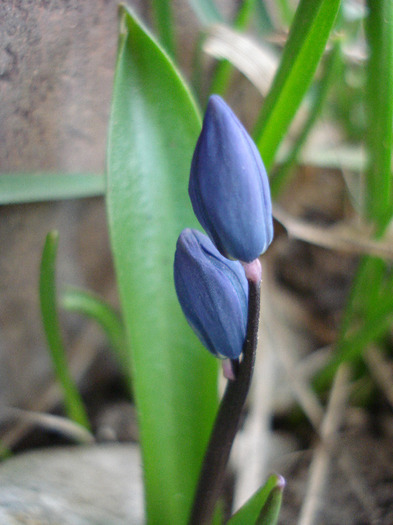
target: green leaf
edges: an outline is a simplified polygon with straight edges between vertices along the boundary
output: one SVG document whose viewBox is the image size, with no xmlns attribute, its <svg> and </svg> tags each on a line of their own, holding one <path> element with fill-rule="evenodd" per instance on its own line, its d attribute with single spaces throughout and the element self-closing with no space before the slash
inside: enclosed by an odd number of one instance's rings
<svg viewBox="0 0 393 525">
<path fill-rule="evenodd" d="M 335 77 L 339 63 L 341 54 L 341 46 L 339 41 L 336 41 L 334 46 L 330 54 L 327 59 L 323 76 L 317 86 L 311 106 L 308 117 L 301 131 L 292 147 L 290 152 L 283 163 L 273 175 L 270 182 L 272 197 L 276 197 L 280 192 L 289 178 L 291 174 L 302 148 L 306 141 L 317 119 L 321 112 L 331 85 Z"/>
<path fill-rule="evenodd" d="M 132 394 L 132 378 L 127 349 L 126 335 L 122 321 L 120 317 L 114 308 L 101 299 L 90 292 L 72 287 L 67 287 L 60 296 L 60 305 L 66 310 L 71 312 L 75 312 L 95 320 L 101 327 L 108 338 L 111 347 L 126 377 L 130 392 Z"/>
<path fill-rule="evenodd" d="M 388 331 L 393 319 L 393 273 L 386 262 L 375 257 L 368 257 L 363 258 L 357 272 L 343 319 L 335 350 L 330 361 L 326 366 L 317 376 L 314 383 L 317 389 L 325 389 L 332 380 L 339 366 L 345 361 L 355 365 L 362 361 L 364 350 L 372 343 L 377 341 Z"/>
<path fill-rule="evenodd" d="M 266 98 L 254 132 L 254 136 L 267 169 L 269 170 L 273 163 L 278 148 L 311 82 L 326 45 L 330 32 L 335 20 L 340 4 L 340 0 L 300 0 L 279 67 L 270 90 Z"/>
<path fill-rule="evenodd" d="M 278 0 L 277 2 L 277 6 L 280 16 L 280 20 L 282 25 L 285 26 L 289 26 L 291 23 L 293 19 L 293 15 L 294 15 L 292 6 L 289 5 L 288 0 Z"/>
<path fill-rule="evenodd" d="M 265 484 L 230 518 L 227 525 L 275 525 L 281 505 L 282 494 L 285 484 L 284 480 L 281 476 L 275 475 L 271 475 Z"/>
<path fill-rule="evenodd" d="M 393 111 L 393 2 L 389 0 L 381 0 L 377 2 L 368 1 L 368 16 L 366 20 L 366 34 L 370 52 L 367 69 L 367 84 L 365 101 L 367 114 L 366 139 L 368 154 L 368 168 L 366 172 L 366 211 L 368 218 L 376 224 L 379 234 L 383 233 L 392 216 L 393 211 L 392 190 L 392 167 Z"/>
<path fill-rule="evenodd" d="M 275 525 L 277 524 L 281 507 L 284 484 L 280 485 L 273 488 L 269 495 L 265 504 L 261 510 L 260 515 L 254 525 Z"/>
<path fill-rule="evenodd" d="M 35 202 L 54 200 L 71 199 L 101 196 L 105 193 L 105 179 L 103 175 L 99 174 L 86 174 L 35 173 L 27 174 L 14 173 L 16 174 L 0 174 L 0 205 L 9 204 Z"/>
<path fill-rule="evenodd" d="M 39 286 L 41 311 L 44 329 L 48 344 L 56 376 L 63 390 L 66 410 L 67 414 L 72 420 L 88 429 L 89 429 L 89 424 L 87 416 L 81 397 L 69 371 L 65 348 L 62 340 L 57 310 L 56 297 L 55 274 L 56 258 L 58 243 L 58 231 L 51 231 L 47 235 L 42 255 L 40 270 L 40 284 Z"/>
<path fill-rule="evenodd" d="M 199 114 L 188 90 L 168 57 L 130 11 L 123 7 L 121 11 L 121 28 L 109 134 L 107 175 L 108 179 L 107 202 L 110 234 L 125 325 L 130 344 L 134 391 L 138 412 L 143 459 L 148 523 L 173 524 L 186 524 L 204 452 L 217 408 L 217 362 L 199 343 L 185 321 L 176 297 L 173 279 L 173 259 L 177 237 L 183 228 L 196 226 L 187 191 L 191 157 L 201 126 Z"/>
</svg>

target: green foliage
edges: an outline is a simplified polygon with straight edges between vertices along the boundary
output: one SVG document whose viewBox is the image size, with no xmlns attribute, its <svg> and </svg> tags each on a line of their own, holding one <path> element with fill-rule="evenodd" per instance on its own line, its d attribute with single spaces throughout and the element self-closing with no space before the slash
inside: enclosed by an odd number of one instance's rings
<svg viewBox="0 0 393 525">
<path fill-rule="evenodd" d="M 196 225 L 187 194 L 187 183 L 192 152 L 200 129 L 200 118 L 196 107 L 178 72 L 159 46 L 132 14 L 123 7 L 121 14 L 121 28 L 109 134 L 107 178 L 107 200 L 109 228 L 121 301 L 131 354 L 134 393 L 138 411 L 143 459 L 148 523 L 181 524 L 186 522 L 203 454 L 217 407 L 217 363 L 200 345 L 185 321 L 175 294 L 173 279 L 173 257 L 177 236 L 184 227 Z"/>
<path fill-rule="evenodd" d="M 313 79 L 315 71 L 323 53 L 340 5 L 340 0 L 316 0 L 312 2 L 308 0 L 301 0 L 297 9 L 287 42 L 272 86 L 265 100 L 254 132 L 254 137 L 268 171 L 273 164 L 278 148 Z"/>
<path fill-rule="evenodd" d="M 4 174 L 0 175 L 0 205 L 42 201 L 92 197 L 103 195 L 105 190 L 105 180 L 103 175 L 89 174 L 71 174 L 49 173 L 31 173 L 21 174 L 15 173 L 13 174 Z"/>
<path fill-rule="evenodd" d="M 326 62 L 323 76 L 316 86 L 314 95 L 308 117 L 284 162 L 280 165 L 274 173 L 271 179 L 271 192 L 273 197 L 277 196 L 287 182 L 295 166 L 302 148 L 306 141 L 317 120 L 320 115 L 332 83 L 335 78 L 340 61 L 341 49 L 340 42 L 336 41 L 334 46 Z"/>
<path fill-rule="evenodd" d="M 101 299 L 90 292 L 72 287 L 67 287 L 60 296 L 60 303 L 63 308 L 68 311 L 78 313 L 94 320 L 99 324 L 105 333 L 116 358 L 122 370 L 126 377 L 130 392 L 132 394 L 132 382 L 130 361 L 128 351 L 124 326 L 118 313 L 111 306 Z"/>
<path fill-rule="evenodd" d="M 58 234 L 55 230 L 47 234 L 42 256 L 40 271 L 40 303 L 44 330 L 48 344 L 56 376 L 63 390 L 65 405 L 67 414 L 72 420 L 88 429 L 89 429 L 89 424 L 82 400 L 75 384 L 70 374 L 65 348 L 62 339 L 58 317 L 57 308 L 55 278 L 56 258 L 58 243 Z"/>
<path fill-rule="evenodd" d="M 267 481 L 228 521 L 228 525 L 276 525 L 281 505 L 284 486 L 284 481 L 281 476 L 271 475 Z"/>
<path fill-rule="evenodd" d="M 391 220 L 393 209 L 392 180 L 391 166 L 392 160 L 393 90 L 393 4 L 388 1 L 369 2 L 366 24 L 366 34 L 370 51 L 366 71 L 367 75 L 365 99 L 365 105 L 367 121 L 366 128 L 366 143 L 368 159 L 365 182 L 364 201 L 364 213 L 367 219 L 374 224 L 376 237 L 380 237 Z M 363 354 L 368 345 L 379 341 L 386 332 L 393 321 L 393 275 L 389 264 L 375 257 L 365 257 L 361 262 L 354 280 L 351 294 L 345 311 L 340 333 L 333 358 L 327 367 L 317 378 L 316 385 L 321 388 L 326 387 L 340 364 L 346 360 L 357 366 L 362 360 Z"/>
<path fill-rule="evenodd" d="M 370 52 L 368 61 L 365 103 L 367 116 L 366 139 L 368 154 L 368 166 L 366 172 L 366 188 L 365 197 L 366 215 L 375 225 L 379 234 L 383 233 L 393 214 L 392 176 L 391 171 L 392 167 L 393 111 L 393 3 L 389 0 L 381 0 L 377 2 L 368 1 L 368 16 L 366 20 L 366 34 Z"/>
</svg>

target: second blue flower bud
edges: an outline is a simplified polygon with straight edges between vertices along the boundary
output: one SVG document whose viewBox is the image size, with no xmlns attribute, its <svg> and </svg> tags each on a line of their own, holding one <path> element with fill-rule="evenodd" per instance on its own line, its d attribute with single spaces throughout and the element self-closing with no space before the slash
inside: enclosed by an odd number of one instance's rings
<svg viewBox="0 0 393 525">
<path fill-rule="evenodd" d="M 242 351 L 246 335 L 248 307 L 248 285 L 243 268 L 238 261 L 230 261 L 220 254 L 207 236 L 195 230 L 187 229 L 181 233 L 177 243 L 174 265 L 174 276 L 177 295 L 185 316 L 205 347 L 218 356 L 234 359 L 238 358 Z"/>
</svg>

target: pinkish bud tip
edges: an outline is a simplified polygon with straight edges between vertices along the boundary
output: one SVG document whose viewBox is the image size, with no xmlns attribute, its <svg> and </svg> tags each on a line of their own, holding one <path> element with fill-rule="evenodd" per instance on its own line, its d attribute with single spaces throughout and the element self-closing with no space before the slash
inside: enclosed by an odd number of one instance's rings
<svg viewBox="0 0 393 525">
<path fill-rule="evenodd" d="M 261 264 L 258 258 L 252 261 L 253 262 L 248 263 L 241 261 L 241 263 L 244 269 L 247 280 L 248 280 L 257 284 L 261 282 L 262 276 L 262 269 Z"/>
<path fill-rule="evenodd" d="M 222 364 L 223 374 L 226 379 L 233 381 L 237 378 L 236 377 L 233 367 L 233 364 L 231 359 L 224 359 L 223 361 L 222 359 Z"/>
<path fill-rule="evenodd" d="M 283 491 L 286 485 L 286 482 L 283 476 L 279 475 L 277 475 L 276 488 L 281 490 L 282 491 Z"/>
</svg>

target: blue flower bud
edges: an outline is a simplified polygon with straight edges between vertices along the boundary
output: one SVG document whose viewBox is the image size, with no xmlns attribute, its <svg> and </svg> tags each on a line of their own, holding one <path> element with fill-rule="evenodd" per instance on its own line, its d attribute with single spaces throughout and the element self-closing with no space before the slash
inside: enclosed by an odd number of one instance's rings
<svg viewBox="0 0 393 525">
<path fill-rule="evenodd" d="M 208 237 L 196 230 L 184 229 L 177 242 L 174 265 L 174 277 L 176 290 L 180 304 L 187 320 L 205 347 L 217 356 L 221 356 L 236 359 L 241 354 L 246 335 L 248 303 L 248 283 L 243 269 L 239 261 L 231 261 L 222 256 L 217 250 Z"/>
<path fill-rule="evenodd" d="M 251 262 L 267 249 L 273 238 L 272 208 L 268 178 L 260 155 L 253 141 L 234 113 L 218 95 L 212 95 L 208 104 L 201 133 L 198 140 L 192 161 L 189 188 L 189 192 L 194 211 L 199 221 L 220 252 L 225 256 L 244 261 Z"/>
</svg>

